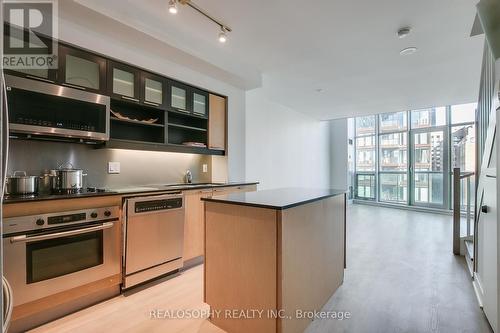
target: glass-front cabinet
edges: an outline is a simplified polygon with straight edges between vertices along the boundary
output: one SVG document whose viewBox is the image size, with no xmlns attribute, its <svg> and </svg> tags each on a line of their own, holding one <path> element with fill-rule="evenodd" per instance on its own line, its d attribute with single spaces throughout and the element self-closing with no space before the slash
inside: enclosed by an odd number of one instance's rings
<svg viewBox="0 0 500 333">
<path fill-rule="evenodd" d="M 141 72 L 141 102 L 149 106 L 158 107 L 162 107 L 166 104 L 165 101 L 166 80 L 159 76 L 146 72 Z"/>
<path fill-rule="evenodd" d="M 194 112 L 197 116 L 198 115 L 206 117 L 208 114 L 208 94 L 200 90 L 196 89 L 192 91 L 193 101 L 193 114 Z"/>
<path fill-rule="evenodd" d="M 174 81 L 170 81 L 169 86 L 170 101 L 169 102 L 169 108 L 174 110 L 199 116 L 206 118 L 208 117 L 208 93 L 202 90 Z"/>
<path fill-rule="evenodd" d="M 58 82 L 63 85 L 83 90 L 87 90 L 104 94 L 106 93 L 106 59 L 84 51 L 65 46 L 60 46 L 59 51 L 59 69 Z"/>
<path fill-rule="evenodd" d="M 170 107 L 178 111 L 185 112 L 191 112 L 190 105 L 189 97 L 188 86 L 182 84 L 177 82 L 171 81 L 170 84 Z"/>
<path fill-rule="evenodd" d="M 140 71 L 134 68 L 118 62 L 108 61 L 108 92 L 110 96 L 133 102 L 139 102 L 140 94 Z"/>
</svg>

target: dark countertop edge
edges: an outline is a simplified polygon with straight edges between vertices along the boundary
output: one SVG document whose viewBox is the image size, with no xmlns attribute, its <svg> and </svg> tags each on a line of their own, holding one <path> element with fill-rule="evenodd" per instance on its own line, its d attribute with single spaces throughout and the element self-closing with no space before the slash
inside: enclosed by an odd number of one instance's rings
<svg viewBox="0 0 500 333">
<path fill-rule="evenodd" d="M 6 199 L 1 203 L 4 205 L 22 203 L 29 203 L 45 201 L 58 200 L 63 200 L 78 199 L 109 196 L 121 195 L 117 192 L 103 192 L 101 193 L 87 193 L 68 195 L 63 194 L 61 195 L 50 195 L 38 197 L 18 198 Z"/>
<path fill-rule="evenodd" d="M 269 205 L 256 203 L 231 201 L 230 200 L 213 198 L 201 198 L 202 201 L 221 203 L 233 205 L 248 206 L 259 208 L 263 208 L 277 210 L 284 210 L 295 207 L 322 200 L 327 198 L 345 194 L 348 191 L 340 191 L 340 192 L 322 196 L 316 197 L 310 199 L 289 204 L 282 206 Z"/>
<path fill-rule="evenodd" d="M 16 198 L 4 200 L 2 203 L 4 205 L 20 203 L 28 203 L 44 201 L 55 200 L 60 200 L 77 199 L 98 197 L 119 195 L 120 196 L 128 196 L 139 195 L 149 193 L 160 193 L 176 191 L 183 191 L 200 190 L 210 188 L 232 187 L 237 186 L 254 185 L 258 185 L 259 182 L 233 182 L 225 184 L 217 185 L 211 185 L 191 187 L 181 187 L 181 186 L 169 189 L 168 188 L 134 192 L 118 192 L 114 191 L 112 192 L 92 193 L 88 193 L 73 195 L 52 195 L 39 197 L 27 198 Z"/>
</svg>

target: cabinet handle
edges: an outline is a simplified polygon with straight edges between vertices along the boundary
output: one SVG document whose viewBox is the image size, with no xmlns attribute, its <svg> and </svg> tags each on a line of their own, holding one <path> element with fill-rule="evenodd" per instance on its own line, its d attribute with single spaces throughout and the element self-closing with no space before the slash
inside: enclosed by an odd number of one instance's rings
<svg viewBox="0 0 500 333">
<path fill-rule="evenodd" d="M 180 112 L 187 113 L 191 113 L 187 110 L 178 108 L 174 108 L 175 110 Z"/>
<path fill-rule="evenodd" d="M 160 104 L 146 101 L 143 101 L 143 103 L 149 105 L 157 107 L 161 105 Z"/>
<path fill-rule="evenodd" d="M 47 79 L 31 75 L 26 75 L 26 77 L 32 79 L 36 80 L 50 83 L 54 83 L 54 81 L 52 80 Z"/>
<path fill-rule="evenodd" d="M 135 98 L 133 98 L 126 96 L 121 96 L 121 98 L 127 100 L 135 102 L 139 102 L 139 100 Z"/>
<path fill-rule="evenodd" d="M 61 84 L 64 86 L 65 86 L 78 89 L 82 90 L 86 90 L 86 88 L 84 87 L 79 86 L 71 84 L 65 83 Z"/>
</svg>

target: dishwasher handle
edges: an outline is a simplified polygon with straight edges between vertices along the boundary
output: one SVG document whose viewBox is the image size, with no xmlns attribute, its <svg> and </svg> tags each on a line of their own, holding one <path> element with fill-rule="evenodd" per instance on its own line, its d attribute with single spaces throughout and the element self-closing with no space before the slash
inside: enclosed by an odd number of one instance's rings
<svg viewBox="0 0 500 333">
<path fill-rule="evenodd" d="M 127 217 L 129 218 L 135 215 L 156 214 L 167 211 L 171 211 L 185 208 L 184 207 L 184 195 L 177 193 L 166 194 L 154 196 L 138 197 L 126 199 L 127 211 Z"/>
<path fill-rule="evenodd" d="M 128 203 L 132 203 L 148 201 L 161 200 L 165 199 L 178 198 L 182 198 L 183 196 L 182 192 L 181 191 L 177 191 L 175 192 L 167 193 L 158 195 L 144 196 L 140 196 L 130 197 L 125 199 Z"/>
</svg>

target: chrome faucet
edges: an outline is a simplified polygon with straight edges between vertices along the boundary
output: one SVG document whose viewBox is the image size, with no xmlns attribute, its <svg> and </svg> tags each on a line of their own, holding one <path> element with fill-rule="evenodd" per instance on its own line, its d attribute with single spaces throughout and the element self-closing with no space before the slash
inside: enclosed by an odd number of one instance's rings
<svg viewBox="0 0 500 333">
<path fill-rule="evenodd" d="M 188 183 L 192 183 L 193 178 L 192 175 L 191 171 L 189 170 L 187 170 L 185 174 L 185 182 Z"/>
</svg>

